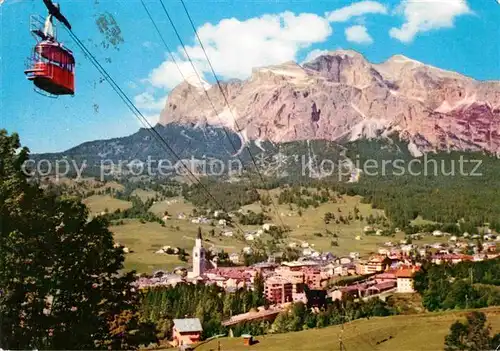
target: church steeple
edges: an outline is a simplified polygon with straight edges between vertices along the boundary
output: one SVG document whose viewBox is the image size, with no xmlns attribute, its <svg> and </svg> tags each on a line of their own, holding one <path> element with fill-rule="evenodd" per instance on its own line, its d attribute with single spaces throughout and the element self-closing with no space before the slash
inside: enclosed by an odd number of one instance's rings
<svg viewBox="0 0 500 351">
<path fill-rule="evenodd" d="M 195 245 L 193 248 L 193 271 L 188 276 L 196 277 L 201 276 L 204 272 L 206 267 L 205 266 L 206 262 L 205 261 L 205 250 L 202 245 L 202 236 L 201 229 L 199 226 L 197 236 L 195 240 Z"/>
</svg>

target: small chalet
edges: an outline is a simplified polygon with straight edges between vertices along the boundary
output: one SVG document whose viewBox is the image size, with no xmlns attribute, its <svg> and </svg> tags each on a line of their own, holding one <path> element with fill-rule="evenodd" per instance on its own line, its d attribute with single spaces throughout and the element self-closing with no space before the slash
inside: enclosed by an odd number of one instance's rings
<svg viewBox="0 0 500 351">
<path fill-rule="evenodd" d="M 173 346 L 178 347 L 178 346 L 189 345 L 193 344 L 199 341 L 201 336 L 202 328 L 200 320 L 197 318 L 187 318 L 185 319 L 174 319 L 173 334 Z"/>
</svg>

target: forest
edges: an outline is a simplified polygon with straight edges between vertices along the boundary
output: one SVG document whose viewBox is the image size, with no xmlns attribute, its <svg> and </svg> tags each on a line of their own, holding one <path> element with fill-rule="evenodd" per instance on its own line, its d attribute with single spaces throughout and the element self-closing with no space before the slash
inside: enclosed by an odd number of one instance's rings
<svg viewBox="0 0 500 351">
<path fill-rule="evenodd" d="M 263 295 L 263 281 L 258 275 L 255 279 L 255 290 L 240 289 L 231 294 L 216 286 L 199 284 L 195 285 L 182 284 L 174 286 L 147 289 L 143 296 L 140 310 L 142 318 L 147 321 L 156 324 L 160 339 L 170 338 L 173 324 L 172 320 L 176 318 L 195 317 L 199 318 L 202 324 L 204 338 L 223 333 L 222 321 L 234 315 L 247 312 L 251 309 L 266 304 Z"/>
<path fill-rule="evenodd" d="M 416 274 L 415 279 L 415 289 L 422 295 L 424 307 L 430 311 L 451 309 L 480 308 L 500 304 L 500 259 L 496 259 L 477 262 L 463 262 L 452 265 L 447 264 L 437 265 L 427 263 L 423 265 L 423 269 Z"/>
<path fill-rule="evenodd" d="M 198 208 L 217 210 L 223 210 L 227 212 L 239 209 L 242 206 L 256 202 L 260 199 L 259 193 L 257 191 L 252 185 L 245 182 L 235 183 L 219 182 L 213 179 L 205 179 L 204 181 L 190 186 L 191 187 L 184 186 L 183 189 L 182 194 L 187 201 L 189 201 Z"/>
<path fill-rule="evenodd" d="M 203 329 L 202 337 L 206 338 L 216 335 L 230 333 L 229 329 L 222 326 L 222 321 L 234 315 L 244 313 L 260 306 L 267 306 L 262 294 L 263 288 L 263 282 L 257 276 L 254 290 L 239 289 L 233 293 L 228 293 L 218 287 L 200 284 L 194 285 L 180 285 L 147 289 L 143 296 L 140 311 L 142 318 L 146 321 L 157 325 L 159 339 L 170 338 L 173 325 L 173 318 L 196 317 L 200 319 Z M 386 316 L 397 313 L 397 310 L 379 299 L 355 302 L 350 300 L 332 302 L 328 299 L 324 300 L 317 312 L 312 312 L 311 307 L 306 305 L 301 302 L 293 304 L 291 308 L 280 313 L 273 323 L 259 321 L 242 323 L 232 327 L 231 333 L 236 337 L 246 333 L 257 335 L 272 333 L 282 333 L 313 328 L 320 328 L 343 323 L 361 318 L 367 318 L 373 316 Z"/>
</svg>

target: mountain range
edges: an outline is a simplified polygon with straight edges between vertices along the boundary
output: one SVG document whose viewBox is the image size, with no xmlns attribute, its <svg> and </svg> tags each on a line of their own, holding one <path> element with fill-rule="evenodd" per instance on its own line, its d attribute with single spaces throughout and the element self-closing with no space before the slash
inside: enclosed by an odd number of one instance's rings
<svg viewBox="0 0 500 351">
<path fill-rule="evenodd" d="M 211 86 L 184 81 L 170 93 L 160 117 L 160 123 L 199 127 L 211 126 L 227 128 L 239 134 L 242 141 L 271 141 L 277 143 L 306 140 L 327 140 L 341 143 L 366 138 L 384 137 L 396 133 L 407 142 L 410 152 L 415 156 L 420 156 L 423 152 L 443 150 L 476 151 L 484 150 L 496 153 L 500 146 L 500 81 L 478 81 L 463 75 L 424 64 L 401 55 L 397 55 L 380 64 L 371 64 L 359 53 L 349 50 L 337 50 L 320 56 L 306 63 L 289 62 L 274 66 L 256 68 L 247 80 L 234 80 Z M 210 101 L 206 98 L 204 88 L 210 97 Z"/>
<path fill-rule="evenodd" d="M 363 153 L 378 154 L 395 150 L 406 157 L 418 157 L 427 152 L 474 151 L 498 153 L 500 146 L 500 81 L 478 81 L 466 76 L 427 65 L 400 55 L 394 56 L 381 64 L 371 64 L 358 52 L 339 50 L 322 55 L 301 65 L 291 62 L 269 67 L 256 68 L 247 80 L 234 80 L 211 86 L 207 83 L 197 84 L 191 80 L 182 82 L 170 93 L 155 130 L 182 160 L 216 159 L 226 161 L 239 157 L 246 165 L 252 165 L 255 157 L 260 168 L 267 174 L 266 164 L 273 173 L 277 168 L 273 166 L 280 157 L 285 160 L 286 170 L 323 158 L 342 160 L 352 167 L 346 153 L 363 145 Z M 167 159 L 175 163 L 176 159 L 149 130 L 142 128 L 138 132 L 126 137 L 87 142 L 60 153 L 31 155 L 33 159 L 58 160 L 65 156 L 79 164 L 85 161 L 96 173 L 104 160 L 115 163 L 136 160 L 144 162 L 149 158 L 156 160 Z M 383 151 L 377 141 L 389 145 L 396 139 L 398 147 Z M 243 148 L 246 143 L 252 155 Z"/>
</svg>

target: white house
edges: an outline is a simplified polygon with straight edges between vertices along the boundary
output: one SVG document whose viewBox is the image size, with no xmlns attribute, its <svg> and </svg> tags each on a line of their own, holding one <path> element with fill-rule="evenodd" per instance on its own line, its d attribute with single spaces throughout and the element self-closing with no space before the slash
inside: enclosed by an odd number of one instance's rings
<svg viewBox="0 0 500 351">
<path fill-rule="evenodd" d="M 440 230 L 434 230 L 432 234 L 432 235 L 436 237 L 440 237 L 444 235 L 443 234 Z"/>
<path fill-rule="evenodd" d="M 354 259 L 358 259 L 359 257 L 359 252 L 350 252 L 349 255 L 350 258 Z"/>
<path fill-rule="evenodd" d="M 218 224 L 222 226 L 226 226 L 226 222 L 227 223 L 225 219 L 220 219 L 218 222 Z"/>
<path fill-rule="evenodd" d="M 399 293 L 413 293 L 415 292 L 414 287 L 414 279 L 415 269 L 413 268 L 404 268 L 400 269 L 396 272 L 397 286 L 396 292 Z"/>
<path fill-rule="evenodd" d="M 229 259 L 232 263 L 237 264 L 239 263 L 239 255 L 236 253 L 232 253 L 229 255 Z"/>
<path fill-rule="evenodd" d="M 249 241 L 253 241 L 254 239 L 254 235 L 252 234 L 249 234 L 245 235 L 245 240 Z"/>
<path fill-rule="evenodd" d="M 276 225 L 268 223 L 264 223 L 266 224 L 263 224 L 262 229 L 265 231 L 270 231 L 272 227 L 273 228 L 277 226 Z"/>
<path fill-rule="evenodd" d="M 342 265 L 350 264 L 352 261 L 352 257 L 342 257 L 339 259 L 339 263 Z M 351 254 L 355 254 L 357 253 L 353 253 Z"/>
<path fill-rule="evenodd" d="M 313 252 L 314 251 L 310 248 L 304 248 L 302 254 L 305 256 L 310 256 Z"/>
</svg>

